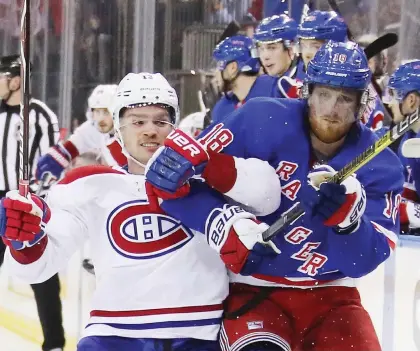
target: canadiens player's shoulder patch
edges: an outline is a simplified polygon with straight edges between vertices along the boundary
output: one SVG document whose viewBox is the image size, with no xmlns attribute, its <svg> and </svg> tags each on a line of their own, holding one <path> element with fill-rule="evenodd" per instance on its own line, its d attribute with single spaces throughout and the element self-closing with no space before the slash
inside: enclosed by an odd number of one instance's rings
<svg viewBox="0 0 420 351">
<path fill-rule="evenodd" d="M 73 182 L 79 179 L 84 178 L 90 176 L 101 174 L 125 174 L 108 166 L 100 165 L 88 165 L 90 166 L 85 166 L 77 168 L 68 172 L 64 178 L 58 184 L 68 184 Z"/>
</svg>

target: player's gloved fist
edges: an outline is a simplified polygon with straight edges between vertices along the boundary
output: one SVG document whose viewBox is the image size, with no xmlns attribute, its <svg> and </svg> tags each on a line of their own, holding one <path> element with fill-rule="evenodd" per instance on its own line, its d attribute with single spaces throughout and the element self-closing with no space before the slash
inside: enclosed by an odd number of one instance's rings
<svg viewBox="0 0 420 351">
<path fill-rule="evenodd" d="M 302 188 L 301 199 L 305 212 L 309 213 L 314 217 L 316 216 L 321 219 L 326 226 L 334 227 L 335 231 L 341 234 L 349 234 L 355 231 L 359 227 L 360 219 L 364 213 L 366 206 L 366 194 L 360 182 L 356 179 L 355 175 L 350 176 L 340 184 L 331 183 L 325 182 L 336 173 L 330 166 L 323 165 L 318 167 L 308 175 L 309 184 Z"/>
<path fill-rule="evenodd" d="M 300 96 L 300 92 L 303 84 L 290 77 L 286 76 L 282 76 L 278 81 L 278 87 L 280 91 L 285 98 L 299 98 Z"/>
<path fill-rule="evenodd" d="M 0 235 L 5 243 L 16 250 L 20 250 L 35 245 L 46 235 L 44 229 L 46 224 L 49 220 L 51 215 L 48 205 L 40 198 L 32 194 L 28 194 L 28 198 L 19 195 L 18 191 L 9 191 L 0 203 Z"/>
<path fill-rule="evenodd" d="M 50 148 L 47 153 L 40 158 L 37 164 L 35 175 L 38 180 L 44 179 L 46 173 L 50 173 L 55 179 L 59 179 L 66 168 L 70 165 L 71 159 L 71 155 L 64 146 L 60 142 L 58 144 Z"/>
<path fill-rule="evenodd" d="M 414 203 L 410 201 L 406 201 L 408 202 L 402 202 L 399 207 L 401 227 L 403 228 L 404 227 L 409 229 L 407 230 L 414 229 L 419 229 L 420 227 L 420 204 Z"/>
<path fill-rule="evenodd" d="M 264 223 L 258 222 L 253 215 L 236 206 L 225 205 L 222 209 L 219 208 L 212 211 L 207 221 L 206 230 L 206 235 L 209 245 L 217 251 L 228 268 L 235 273 L 240 273 L 242 269 L 247 262 L 248 257 L 256 245 L 259 250 L 258 255 L 280 254 L 280 250 L 270 241 L 265 243 L 262 238 L 262 233 L 269 227 Z M 260 252 L 263 245 L 265 252 Z"/>
<path fill-rule="evenodd" d="M 158 149 L 148 163 L 145 172 L 146 176 L 146 180 L 156 188 L 172 194 L 176 192 L 178 188 L 186 184 L 191 177 L 201 174 L 209 158 L 208 154 L 200 143 L 177 128 L 167 137 L 164 144 L 165 146 Z"/>
</svg>

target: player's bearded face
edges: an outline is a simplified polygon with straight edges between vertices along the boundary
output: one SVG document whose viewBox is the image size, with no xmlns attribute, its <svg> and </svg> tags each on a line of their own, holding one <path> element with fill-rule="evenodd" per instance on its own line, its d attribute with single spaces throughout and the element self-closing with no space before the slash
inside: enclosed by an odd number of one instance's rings
<svg viewBox="0 0 420 351">
<path fill-rule="evenodd" d="M 92 110 L 92 119 L 93 119 L 98 130 L 102 133 L 108 133 L 112 131 L 113 127 L 113 121 L 112 116 L 108 109 L 102 108 L 96 108 Z"/>
<path fill-rule="evenodd" d="M 222 84 L 222 91 L 225 92 L 231 91 L 235 80 L 238 75 L 238 72 L 236 63 L 232 62 L 230 62 L 225 68 L 223 71 L 219 71 L 220 73 L 221 80 Z"/>
<path fill-rule="evenodd" d="M 169 113 L 165 108 L 152 105 L 150 106 L 145 106 L 132 108 L 128 108 L 120 119 L 120 133 L 123 140 L 126 151 L 134 158 L 145 165 L 158 148 L 163 145 L 164 141 L 167 136 L 173 129 L 173 125 L 170 118 Z"/>
<path fill-rule="evenodd" d="M 258 50 L 261 63 L 267 73 L 272 76 L 276 76 L 284 73 L 289 67 L 291 63 L 291 58 L 288 49 L 285 49 L 282 42 L 277 42 L 275 43 L 260 43 L 258 46 Z"/>
<path fill-rule="evenodd" d="M 319 85 L 315 85 L 313 91 L 308 100 L 309 108 L 309 120 L 311 131 L 319 140 L 325 143 L 333 143 L 342 139 L 348 132 L 356 119 L 357 111 L 359 103 L 358 99 L 359 95 L 356 91 L 352 90 L 327 87 Z"/>
</svg>

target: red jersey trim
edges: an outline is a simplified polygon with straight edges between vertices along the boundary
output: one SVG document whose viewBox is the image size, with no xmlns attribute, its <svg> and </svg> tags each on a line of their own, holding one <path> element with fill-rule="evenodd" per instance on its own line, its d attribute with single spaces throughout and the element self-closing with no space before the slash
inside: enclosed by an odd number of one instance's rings
<svg viewBox="0 0 420 351">
<path fill-rule="evenodd" d="M 107 147 L 109 150 L 111 155 L 118 164 L 119 166 L 123 166 L 127 164 L 127 160 L 126 156 L 122 153 L 122 149 L 121 146 L 117 140 L 114 140 L 113 142 L 107 145 Z"/>
<path fill-rule="evenodd" d="M 167 308 L 144 310 L 116 311 L 92 310 L 90 314 L 91 317 L 135 317 L 155 315 L 169 314 L 190 313 L 197 313 L 204 312 L 219 311 L 223 310 L 222 304 L 214 304 L 216 305 L 194 306 L 177 307 L 171 308 Z"/>
</svg>

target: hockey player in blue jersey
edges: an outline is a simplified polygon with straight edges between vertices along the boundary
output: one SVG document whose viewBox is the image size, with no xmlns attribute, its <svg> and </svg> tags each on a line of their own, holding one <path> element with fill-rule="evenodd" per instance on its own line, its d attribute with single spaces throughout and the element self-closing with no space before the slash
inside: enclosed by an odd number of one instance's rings
<svg viewBox="0 0 420 351">
<path fill-rule="evenodd" d="M 298 27 L 297 38 L 298 39 L 301 56 L 301 61 L 298 65 L 295 78 L 303 82 L 308 64 L 312 59 L 323 44 L 329 40 L 340 42 L 343 42 L 347 40 L 347 26 L 343 18 L 333 11 L 326 11 L 314 10 L 316 11 L 309 12 Z"/>
<path fill-rule="evenodd" d="M 403 185 L 402 165 L 392 151 L 386 149 L 341 184 L 327 183 L 323 181 L 356 157 L 376 140 L 376 136 L 358 120 L 363 109 L 364 95 L 371 76 L 364 51 L 353 42 L 341 43 L 330 42 L 319 50 L 309 65 L 304 87 L 305 98 L 301 100 L 261 98 L 253 99 L 226 118 L 223 124 L 216 125 L 205 131 L 200 143 L 176 133 L 165 142 L 167 146 L 157 152 L 146 173 L 150 188 L 161 197 L 162 190 L 172 194 L 180 187 L 190 186 L 190 195 L 181 198 L 163 201 L 162 208 L 170 214 L 206 234 L 209 245 L 218 251 L 226 265 L 234 272 L 220 339 L 223 350 L 304 350 L 377 351 L 381 349 L 370 318 L 362 306 L 355 284 L 357 279 L 367 274 L 388 258 L 396 244 L 399 227 L 398 209 Z M 262 245 L 261 232 L 264 227 L 249 224 L 253 217 L 228 201 L 243 193 L 251 193 L 250 198 L 259 196 L 254 191 L 256 184 L 271 181 L 267 176 L 257 179 L 253 163 L 257 159 L 268 162 L 276 171 L 281 184 L 281 204 L 273 214 L 258 218 L 270 224 L 299 201 L 306 213 L 273 239 L 270 245 Z M 270 200 L 280 195 L 274 191 L 263 199 Z M 198 183 L 194 179 L 186 183 L 194 175 L 206 183 Z M 226 197 L 218 197 L 211 188 L 220 192 Z M 248 203 L 242 202 L 249 210 Z"/>
<path fill-rule="evenodd" d="M 282 97 L 278 89 L 277 84 L 278 78 L 271 77 L 267 75 L 259 75 L 260 69 L 260 64 L 256 52 L 253 47 L 252 39 L 241 35 L 227 38 L 217 45 L 213 53 L 213 57 L 217 62 L 217 78 L 221 85 L 221 89 L 225 95 L 217 102 L 212 111 L 212 122 L 220 122 L 230 113 L 250 99 L 254 97 L 266 96 L 275 97 Z"/>
<path fill-rule="evenodd" d="M 420 106 L 420 59 L 406 64 L 402 64 L 391 76 L 383 97 L 383 102 L 389 104 L 392 111 L 394 123 L 399 123 L 405 117 L 419 110 Z M 402 138 L 398 152 L 399 157 L 405 168 L 404 170 L 405 178 L 403 197 L 405 201 L 400 205 L 401 219 L 401 226 L 404 232 L 418 232 L 420 226 L 420 159 L 416 158 L 405 158 L 401 152 L 401 147 L 406 140 L 414 138 L 420 138 L 420 123 L 416 122 L 411 128 Z"/>
<path fill-rule="evenodd" d="M 297 98 L 301 85 L 295 79 L 291 78 L 296 71 L 296 67 L 297 59 L 293 48 L 295 39 L 297 34 L 297 22 L 284 13 L 280 15 L 276 15 L 263 19 L 256 29 L 253 38 L 258 51 L 258 55 L 265 72 L 269 75 L 275 77 L 280 77 L 278 83 L 278 88 L 284 97 L 293 98 Z"/>
<path fill-rule="evenodd" d="M 285 14 L 273 16 L 263 19 L 257 27 L 254 34 L 253 38 L 257 48 L 260 60 L 265 72 L 271 76 L 280 77 L 284 75 L 288 76 L 292 68 L 293 60 L 295 56 L 293 46 L 297 33 L 297 22 Z"/>
<path fill-rule="evenodd" d="M 314 56 L 319 48 L 328 40 L 332 40 L 340 42 L 344 42 L 348 40 L 347 33 L 347 26 L 343 18 L 333 11 L 321 11 L 317 10 L 309 13 L 303 20 L 298 28 L 297 37 L 299 44 L 301 54 L 301 58 L 296 67 L 296 71 L 294 78 L 298 81 L 303 81 L 306 74 L 306 68 L 309 62 Z M 360 116 L 362 123 L 371 129 L 375 131 L 383 126 L 384 112 L 381 101 L 373 86 L 369 86 L 368 91 L 370 93 L 366 95 L 366 106 L 363 113 Z"/>
</svg>

